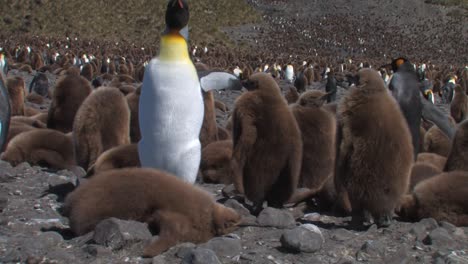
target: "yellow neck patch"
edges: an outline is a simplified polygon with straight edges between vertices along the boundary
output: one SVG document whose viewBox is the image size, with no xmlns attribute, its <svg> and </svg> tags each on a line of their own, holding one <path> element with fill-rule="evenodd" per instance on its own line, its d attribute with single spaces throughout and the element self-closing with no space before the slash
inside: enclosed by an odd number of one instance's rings
<svg viewBox="0 0 468 264">
<path fill-rule="evenodd" d="M 190 60 L 187 43 L 185 39 L 178 33 L 170 33 L 162 36 L 160 44 L 160 50 L 159 59 L 163 61 Z"/>
</svg>

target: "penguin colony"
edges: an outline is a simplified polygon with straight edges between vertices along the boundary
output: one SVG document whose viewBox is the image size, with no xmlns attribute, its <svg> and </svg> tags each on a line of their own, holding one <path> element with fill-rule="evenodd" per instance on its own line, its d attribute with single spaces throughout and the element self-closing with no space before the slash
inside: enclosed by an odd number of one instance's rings
<svg viewBox="0 0 468 264">
<path fill-rule="evenodd" d="M 12 75 L 2 81 L 1 87 L 8 95 L 10 110 L 2 109 L 1 136 L 6 138 L 0 158 L 15 166 L 23 162 L 56 170 L 71 169 L 78 165 L 87 171 L 88 180 L 67 196 L 63 212 L 70 220 L 70 226 L 76 237 L 92 231 L 101 220 L 111 217 L 147 222 L 153 233 L 159 233 L 159 239 L 147 245 L 143 255 L 149 257 L 160 254 L 180 242 L 202 243 L 213 237 L 230 233 L 242 222 L 240 214 L 214 200 L 194 182 L 233 184 L 237 196 L 246 204 L 252 203 L 251 214 L 259 214 L 266 206 L 282 208 L 289 202 L 313 201 L 323 207 L 352 217 L 351 228 L 362 228 L 373 222 L 382 227 L 391 225 L 395 214 L 407 222 L 429 217 L 461 226 L 468 226 L 467 188 L 468 184 L 468 108 L 465 79 L 452 78 L 457 74 L 466 78 L 466 69 L 450 72 L 430 64 L 414 65 L 405 59 L 397 59 L 376 71 L 365 61 L 359 62 L 346 61 L 335 66 L 320 63 L 284 61 L 269 64 L 258 62 L 219 68 L 236 76 L 245 88 L 235 100 L 231 111 L 221 102 L 216 100 L 217 91 L 206 90 L 200 83 L 200 72 L 212 71 L 209 57 L 205 63 L 192 64 L 187 42 L 180 32 L 188 23 L 188 3 L 184 0 L 170 0 L 167 6 L 166 21 L 168 28 L 162 37 L 158 57 L 151 60 L 146 56 L 127 58 L 116 56 L 86 54 L 82 51 L 64 53 L 60 48 L 48 50 L 45 56 L 39 55 L 40 44 L 30 53 L 24 46 L 4 51 L 10 63 L 8 70 L 36 72 L 30 86 L 26 90 L 24 78 Z M 449 115 L 425 106 L 427 100 L 419 87 L 418 75 L 422 70 L 432 83 L 455 80 Z M 340 90 L 346 88 L 342 97 L 326 104 L 332 97 L 323 89 L 329 78 L 336 78 Z M 49 87 L 47 74 L 59 75 L 59 79 L 53 87 Z M 219 123 L 219 116 L 228 113 L 230 121 L 224 126 Z M 431 127 L 424 127 L 426 116 L 430 117 Z M 433 96 L 438 99 L 443 95 L 435 91 Z M 451 123 L 446 128 L 437 125 Z"/>
</svg>

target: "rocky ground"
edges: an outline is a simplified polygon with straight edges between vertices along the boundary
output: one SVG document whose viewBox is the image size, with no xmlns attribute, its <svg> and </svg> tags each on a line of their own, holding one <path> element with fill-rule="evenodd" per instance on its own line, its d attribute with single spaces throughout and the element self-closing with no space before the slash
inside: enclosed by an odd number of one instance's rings
<svg viewBox="0 0 468 264">
<path fill-rule="evenodd" d="M 250 215 L 247 209 L 235 199 L 225 199 L 220 192 L 224 185 L 200 185 L 227 206 L 233 207 L 248 219 L 251 224 L 242 227 L 227 236 L 214 238 L 205 244 L 197 245 L 187 243 L 176 246 L 165 253 L 152 259 L 139 258 L 144 246 L 154 238 L 145 225 L 137 222 L 109 219 L 100 223 L 94 232 L 81 237 L 74 237 L 67 228 L 68 220 L 60 215 L 59 210 L 65 194 L 72 190 L 84 171 L 62 171 L 52 173 L 38 167 L 32 167 L 25 163 L 13 168 L 7 163 L 0 161 L 0 263 L 7 263 L 206 263 L 396 263 L 468 263 L 468 227 L 458 228 L 447 222 L 438 222 L 433 219 L 424 219 L 416 224 L 396 221 L 388 228 L 379 229 L 373 224 L 365 231 L 356 231 L 347 229 L 348 218 L 336 217 L 309 210 L 302 214 L 303 204 L 299 208 L 279 210 L 267 208 L 256 218 Z"/>
<path fill-rule="evenodd" d="M 319 263 L 468 263 L 468 227 L 456 227 L 449 223 L 426 219 L 416 223 L 401 222 L 395 219 L 389 228 L 378 228 L 372 224 L 366 231 L 356 231 L 347 228 L 350 217 L 337 217 L 301 204 L 294 208 L 288 208 L 281 210 L 267 208 L 257 217 L 252 216 L 243 204 L 235 198 L 226 198 L 221 191 L 225 185 L 197 184 L 202 188 L 212 193 L 216 200 L 239 211 L 245 218 L 245 224 L 228 236 L 214 238 L 206 243 L 198 245 L 187 243 L 176 246 L 163 254 L 152 259 L 145 259 L 140 256 L 145 245 L 158 237 L 152 235 L 145 224 L 115 219 L 109 219 L 102 222 L 94 232 L 80 237 L 74 237 L 68 228 L 68 219 L 60 215 L 60 211 L 65 195 L 75 187 L 85 172 L 81 170 L 52 172 L 40 167 L 31 167 L 27 162 L 13 168 L 7 163 L 0 161 L 0 263 L 181 263 Z M 226 104 L 232 110 L 234 101 L 241 92 L 221 92 L 216 94 L 216 98 Z M 229 114 L 218 112 L 217 120 L 222 126 L 226 121 Z M 8 75 L 21 75 L 29 83 L 31 79 L 30 75 L 13 70 Z M 324 89 L 324 83 L 315 83 L 307 89 Z M 280 82 L 284 92 L 288 84 Z M 56 76 L 50 75 L 50 79 L 53 85 Z M 339 96 L 347 91 L 340 87 Z"/>
<path fill-rule="evenodd" d="M 59 212 L 65 195 L 74 188 L 84 174 L 82 170 L 52 172 L 39 167 L 32 167 L 25 163 L 13 168 L 7 163 L 0 161 L 0 263 L 207 263 L 270 263 L 274 264 L 301 263 L 468 263 L 468 227 L 457 228 L 449 223 L 426 219 L 416 223 L 401 222 L 395 219 L 389 228 L 377 228 L 374 224 L 364 231 L 351 230 L 346 227 L 350 217 L 338 217 L 309 208 L 302 204 L 295 208 L 280 210 L 267 208 L 255 219 L 238 200 L 225 198 L 221 192 L 224 185 L 197 184 L 211 193 L 218 201 L 239 211 L 249 224 L 241 227 L 229 236 L 214 238 L 203 245 L 181 244 L 152 259 L 139 258 L 145 245 L 156 237 L 152 235 L 144 224 L 114 219 L 103 221 L 94 232 L 81 237 L 74 237 L 68 229 L 68 219 L 61 216 Z M 275 51 L 274 55 L 287 56 L 310 45 L 321 51 L 342 56 L 350 54 L 372 57 L 392 56 L 399 53 L 416 54 L 422 59 L 426 53 L 428 58 L 448 59 L 465 63 L 468 59 L 468 52 L 466 44 L 468 25 L 464 11 L 461 18 L 443 17 L 455 8 L 425 5 L 422 0 L 407 0 L 379 1 L 381 9 L 377 8 L 377 1 L 360 1 L 368 6 L 350 5 L 355 1 L 313 1 L 297 0 L 286 6 L 284 1 L 251 0 L 250 4 L 263 16 L 263 23 L 223 28 L 235 43 L 249 45 L 261 51 Z M 413 43 L 426 43 L 420 48 L 402 48 L 396 42 L 379 40 L 381 34 L 393 34 L 397 40 L 410 36 L 411 47 L 419 47 Z M 241 92 L 219 92 L 215 96 L 232 110 L 234 101 Z M 32 78 L 31 74 L 11 70 L 9 76 L 22 76 L 28 86 Z M 349 30 L 356 27 L 361 21 L 363 26 L 363 34 L 344 34 Z M 220 125 L 224 125 L 230 113 L 217 112 L 217 120 Z M 324 89 L 324 83 L 315 83 L 307 89 Z M 13 24 L 29 19 L 20 15 L 13 18 Z M 53 74 L 47 73 L 52 88 L 57 78 Z M 336 20 L 346 19 L 342 26 L 336 27 Z M 313 57 L 316 50 L 305 50 Z M 282 90 L 286 91 L 287 84 L 281 83 Z M 341 87 L 338 95 L 345 93 L 345 89 Z M 407 27 L 414 22 L 418 27 Z M 32 1 L 46 4 L 50 1 Z"/>
</svg>

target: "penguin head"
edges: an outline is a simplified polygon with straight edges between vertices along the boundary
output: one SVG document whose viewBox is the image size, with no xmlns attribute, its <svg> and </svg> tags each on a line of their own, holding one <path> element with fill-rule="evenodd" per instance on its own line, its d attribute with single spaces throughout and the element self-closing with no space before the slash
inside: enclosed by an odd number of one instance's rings
<svg viewBox="0 0 468 264">
<path fill-rule="evenodd" d="M 391 64 L 391 65 L 393 72 L 397 72 L 400 66 L 405 63 L 409 60 L 403 57 L 399 57 L 399 58 L 394 59 Z"/>
<path fill-rule="evenodd" d="M 178 31 L 182 29 L 188 24 L 189 18 L 189 9 L 188 5 L 187 0 L 170 0 L 167 5 L 165 20 L 167 26 L 169 30 L 176 30 Z"/>
</svg>

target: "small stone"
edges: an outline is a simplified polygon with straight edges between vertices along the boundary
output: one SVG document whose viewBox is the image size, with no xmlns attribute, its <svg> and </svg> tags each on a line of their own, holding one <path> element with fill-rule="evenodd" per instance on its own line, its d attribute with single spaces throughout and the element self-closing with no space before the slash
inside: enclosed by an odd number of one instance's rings
<svg viewBox="0 0 468 264">
<path fill-rule="evenodd" d="M 192 243 L 183 243 L 176 246 L 178 248 L 176 253 L 175 255 L 180 258 L 183 259 L 190 254 L 190 252 L 194 249 L 196 245 Z"/>
<path fill-rule="evenodd" d="M 184 264 L 219 264 L 221 263 L 215 253 L 215 252 L 209 249 L 203 248 L 198 248 L 193 250 L 192 250 L 189 255 L 188 255 L 183 259 L 181 263 Z"/>
<path fill-rule="evenodd" d="M 454 240 L 450 235 L 446 229 L 442 228 L 437 228 L 430 232 L 428 236 L 423 240 L 423 243 L 427 245 L 431 245 L 439 249 L 440 248 L 449 248 L 455 245 L 456 244 Z"/>
<path fill-rule="evenodd" d="M 41 233 L 36 239 L 42 243 L 45 247 L 54 247 L 63 242 L 63 237 L 58 233 L 53 231 L 49 231 L 47 232 Z"/>
<path fill-rule="evenodd" d="M 389 264 L 410 264 L 412 259 L 407 249 L 403 247 L 403 248 L 398 249 L 396 253 L 386 258 L 385 259 L 384 263 Z"/>
<path fill-rule="evenodd" d="M 235 188 L 233 184 L 232 184 L 225 186 L 222 190 L 222 195 L 227 198 L 230 198 L 235 197 L 240 194 L 239 193 L 236 188 Z"/>
<path fill-rule="evenodd" d="M 152 264 L 164 264 L 169 263 L 168 261 L 164 255 L 160 255 L 153 257 L 152 262 Z"/>
<path fill-rule="evenodd" d="M 255 252 L 250 252 L 247 254 L 242 254 L 240 257 L 240 259 L 252 262 L 255 261 Z"/>
<path fill-rule="evenodd" d="M 237 200 L 233 199 L 228 199 L 224 204 L 224 206 L 229 207 L 233 209 L 242 216 L 247 216 L 245 217 L 251 216 L 251 215 L 248 209 L 247 209 L 240 203 Z"/>
<path fill-rule="evenodd" d="M 282 235 L 280 239 L 281 245 L 285 248 L 290 250 L 294 252 L 301 252 L 312 253 L 316 252 L 321 249 L 323 243 L 323 239 L 322 235 L 307 228 L 301 226 L 290 230 L 286 230 Z"/>
<path fill-rule="evenodd" d="M 341 228 L 334 230 L 331 235 L 331 239 L 337 241 L 345 241 L 353 238 L 357 236 L 353 233 L 345 229 Z"/>
<path fill-rule="evenodd" d="M 35 208 L 36 210 L 41 208 L 41 205 L 39 204 L 34 204 L 33 208 L 34 206 L 34 210 Z"/>
<path fill-rule="evenodd" d="M 98 257 L 108 256 L 108 255 L 112 254 L 112 250 L 109 248 L 100 245 L 88 244 L 90 245 L 86 245 L 83 249 L 86 253 L 90 254 L 91 256 Z"/>
<path fill-rule="evenodd" d="M 419 221 L 419 223 L 423 225 L 426 229 L 426 230 L 430 231 L 435 229 L 439 227 L 439 226 L 436 220 L 432 218 L 426 218 Z"/>
<path fill-rule="evenodd" d="M 148 229 L 147 224 L 139 222 L 133 221 L 126 221 L 115 218 L 110 218 L 100 222 L 96 227 L 94 233 L 93 239 L 97 244 L 112 248 L 114 250 L 118 250 L 137 242 L 146 241 L 150 241 L 152 238 L 152 236 Z"/>
<path fill-rule="evenodd" d="M 382 242 L 375 240 L 368 240 L 363 244 L 361 248 L 356 254 L 356 259 L 359 261 L 366 261 L 372 259 L 379 258 L 385 255 L 385 246 Z"/>
<path fill-rule="evenodd" d="M 241 240 L 233 238 L 225 237 L 215 237 L 207 242 L 207 243 L 202 244 L 198 247 L 209 249 L 216 253 L 217 256 L 224 257 L 230 257 L 235 256 L 240 254 L 242 250 Z"/>
<path fill-rule="evenodd" d="M 257 218 L 257 223 L 261 226 L 281 228 L 285 228 L 294 226 L 295 224 L 295 220 L 291 213 L 287 211 L 282 210 L 269 207 L 260 212 L 259 216 Z"/>
<path fill-rule="evenodd" d="M 346 255 L 347 256 L 343 256 L 337 263 L 338 264 L 353 264 L 358 263 L 352 256 Z"/>
<path fill-rule="evenodd" d="M 411 234 L 415 235 L 418 241 L 422 241 L 427 235 L 428 233 L 425 226 L 423 224 L 419 223 L 414 223 L 411 228 L 409 232 Z"/>
<path fill-rule="evenodd" d="M 468 239 L 466 238 L 466 234 L 464 230 L 465 229 L 460 228 L 456 228 L 453 232 L 453 234 L 454 236 L 459 238 L 463 240 L 464 240 Z"/>
<path fill-rule="evenodd" d="M 16 171 L 21 172 L 25 172 L 29 170 L 31 170 L 32 167 L 31 167 L 29 163 L 25 162 L 21 162 L 23 163 L 18 164 L 15 168 Z"/>
<path fill-rule="evenodd" d="M 21 196 L 22 194 L 22 192 L 20 190 L 16 190 L 12 193 L 17 196 Z"/>
<path fill-rule="evenodd" d="M 313 213 L 305 214 L 302 219 L 308 221 L 312 222 L 316 222 L 320 221 L 321 217 L 322 216 L 318 213 L 314 213 L 316 212 Z"/>
<path fill-rule="evenodd" d="M 453 233 L 457 228 L 456 226 L 450 223 L 445 221 L 441 221 L 440 224 L 441 227 L 446 229 L 446 230 L 450 232 L 448 233 Z"/>
</svg>

